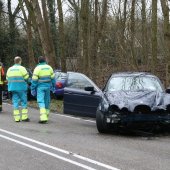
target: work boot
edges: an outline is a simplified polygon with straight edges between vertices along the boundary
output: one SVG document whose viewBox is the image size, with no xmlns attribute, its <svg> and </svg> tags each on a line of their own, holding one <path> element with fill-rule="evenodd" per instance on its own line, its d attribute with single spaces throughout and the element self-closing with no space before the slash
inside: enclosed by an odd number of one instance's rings
<svg viewBox="0 0 170 170">
<path fill-rule="evenodd" d="M 22 118 L 21 116 L 22 121 L 27 122 L 31 121 L 30 120 L 28 117 L 28 113 L 27 115 L 28 111 L 27 109 L 22 109 Z"/>
<path fill-rule="evenodd" d="M 16 110 L 13 111 L 13 115 L 15 122 L 20 122 L 20 115 L 19 110 L 14 109 Z"/>
<path fill-rule="evenodd" d="M 26 113 L 22 113 L 22 118 L 21 116 L 22 121 L 28 122 L 29 121 L 28 114 Z"/>
<path fill-rule="evenodd" d="M 46 114 L 41 114 L 40 117 L 39 123 L 43 123 L 41 124 L 46 123 L 47 123 L 48 119 Z"/>
<path fill-rule="evenodd" d="M 30 122 L 30 119 L 28 118 L 24 119 L 21 120 L 25 122 Z"/>
<path fill-rule="evenodd" d="M 37 123 L 44 124 L 48 123 L 48 121 L 43 120 L 45 121 L 39 120 L 39 122 Z"/>
<path fill-rule="evenodd" d="M 45 108 L 41 108 L 40 111 L 40 118 L 39 123 L 47 123 L 48 119 L 46 112 L 46 109 Z"/>
</svg>

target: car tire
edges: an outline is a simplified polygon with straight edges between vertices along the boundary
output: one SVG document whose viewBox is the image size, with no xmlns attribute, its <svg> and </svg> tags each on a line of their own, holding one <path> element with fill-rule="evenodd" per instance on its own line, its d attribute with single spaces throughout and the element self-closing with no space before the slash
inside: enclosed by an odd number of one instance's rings
<svg viewBox="0 0 170 170">
<path fill-rule="evenodd" d="M 106 122 L 104 118 L 104 116 L 101 112 L 101 111 L 98 110 L 96 113 L 96 125 L 99 133 L 107 133 L 108 131 L 108 127 Z"/>
</svg>

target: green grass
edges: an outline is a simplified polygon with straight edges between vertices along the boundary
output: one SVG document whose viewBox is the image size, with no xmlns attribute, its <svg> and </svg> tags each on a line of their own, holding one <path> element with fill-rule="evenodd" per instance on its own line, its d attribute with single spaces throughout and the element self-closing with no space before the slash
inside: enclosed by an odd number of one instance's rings
<svg viewBox="0 0 170 170">
<path fill-rule="evenodd" d="M 63 100 L 59 100 L 53 99 L 52 98 L 50 106 L 50 110 L 54 112 L 63 113 Z M 32 100 L 34 101 L 28 101 L 28 106 L 36 108 L 38 108 L 38 105 L 36 100 Z"/>
<path fill-rule="evenodd" d="M 54 112 L 63 113 L 63 100 L 51 99 L 50 108 L 50 110 Z M 28 101 L 28 106 L 31 107 L 39 109 L 38 105 L 36 100 L 30 100 L 32 101 Z M 6 101 L 11 104 L 12 104 L 12 101 L 10 100 Z"/>
</svg>

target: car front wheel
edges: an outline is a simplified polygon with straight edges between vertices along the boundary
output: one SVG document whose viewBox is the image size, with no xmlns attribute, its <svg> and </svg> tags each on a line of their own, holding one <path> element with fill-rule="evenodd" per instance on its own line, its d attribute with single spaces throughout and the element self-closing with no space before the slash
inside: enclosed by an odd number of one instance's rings
<svg viewBox="0 0 170 170">
<path fill-rule="evenodd" d="M 98 110 L 96 113 L 96 125 L 99 132 L 100 133 L 107 133 L 108 131 L 107 123 L 106 122 L 103 114 Z"/>
</svg>

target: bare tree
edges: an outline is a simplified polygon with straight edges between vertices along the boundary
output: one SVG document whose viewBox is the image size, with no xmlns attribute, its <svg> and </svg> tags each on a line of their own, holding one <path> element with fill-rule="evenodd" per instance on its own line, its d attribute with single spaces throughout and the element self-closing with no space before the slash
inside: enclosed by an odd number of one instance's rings
<svg viewBox="0 0 170 170">
<path fill-rule="evenodd" d="M 10 42 L 11 54 L 12 56 L 16 55 L 16 51 L 15 44 L 17 37 L 17 32 L 15 20 L 16 16 L 20 10 L 20 8 L 18 4 L 17 6 L 14 11 L 15 12 L 12 12 L 11 1 L 12 0 L 8 0 L 8 9 L 9 25 L 9 38 Z"/>
<path fill-rule="evenodd" d="M 27 18 L 27 16 L 23 5 L 23 1 L 21 0 L 19 0 L 19 4 L 23 14 L 25 22 L 26 22 L 26 30 L 27 34 L 28 46 L 28 54 L 29 66 L 30 68 L 34 68 L 36 64 L 34 56 L 33 48 L 32 39 L 32 34 L 31 23 L 31 19 L 29 14 Z"/>
<path fill-rule="evenodd" d="M 97 53 L 98 37 L 99 18 L 98 13 L 99 15 L 99 4 L 98 0 L 95 0 L 95 2 L 94 9 L 95 7 L 94 14 L 94 36 L 93 40 L 92 49 L 91 48 L 92 52 L 91 62 L 92 64 L 91 69 L 92 73 L 91 73 L 94 78 L 97 76 L 97 68 L 96 70 L 97 66 L 97 61 L 96 63 L 97 59 Z"/>
<path fill-rule="evenodd" d="M 80 56 L 80 43 L 81 45 L 80 38 L 80 6 L 79 8 L 80 4 L 80 0 L 77 0 L 77 3 L 76 0 L 68 0 L 69 4 L 70 4 L 73 11 L 74 11 L 75 19 L 75 34 L 76 38 L 75 36 L 76 42 L 76 54 L 75 58 L 76 57 Z"/>
<path fill-rule="evenodd" d="M 57 26 L 56 19 L 56 4 L 55 0 L 47 0 L 47 4 L 49 13 L 49 19 L 51 32 L 54 45 L 56 56 L 58 60 L 59 58 L 59 50 L 58 45 L 59 47 L 58 43 L 58 39 L 59 35 L 58 37 L 57 27 L 56 24 Z"/>
<path fill-rule="evenodd" d="M 170 11 L 168 4 L 168 0 L 161 0 L 161 4 L 164 20 L 164 30 L 163 34 L 164 34 L 165 47 L 164 49 L 165 53 L 165 57 L 167 65 L 166 68 L 167 66 L 166 73 L 166 85 L 169 86 L 170 82 L 170 61 L 169 63 L 170 59 L 170 30 L 169 15 L 169 9 Z"/>
<path fill-rule="evenodd" d="M 48 45 L 49 51 L 51 54 L 52 60 L 55 61 L 56 61 L 56 57 L 54 45 L 51 33 L 51 31 L 49 23 L 49 17 L 47 9 L 47 4 L 46 0 L 41 0 L 42 6 L 43 17 L 45 25 L 47 35 L 48 43 L 49 43 Z M 57 63 L 55 63 L 58 68 L 59 64 L 60 63 L 55 62 Z"/>
<path fill-rule="evenodd" d="M 168 5 L 168 1 L 166 0 L 161 0 L 161 4 L 164 20 L 164 38 L 166 46 L 165 51 L 166 49 L 166 55 L 168 57 L 166 57 L 168 61 L 170 58 L 170 30 L 169 15 L 169 10 L 170 10 Z"/>
<path fill-rule="evenodd" d="M 46 24 L 44 20 L 43 19 L 41 11 L 38 0 L 32 0 L 31 3 L 32 1 L 33 8 L 35 15 L 38 31 L 40 36 L 41 42 L 44 52 L 45 55 L 48 59 L 49 64 L 56 69 L 57 65 L 55 54 L 54 48 L 50 46 L 53 43 L 49 41 L 51 36 L 49 31 L 48 33 L 48 27 L 47 29 Z M 44 15 L 48 15 L 45 13 L 48 11 L 43 11 Z M 46 6 L 45 7 L 46 9 Z"/>
<path fill-rule="evenodd" d="M 85 72 L 88 76 L 89 72 L 89 44 L 88 40 L 89 34 L 88 35 L 89 31 L 88 33 L 89 25 L 89 0 L 82 0 L 81 3 L 81 18 L 80 22 L 81 26 L 82 38 L 81 42 L 82 44 L 82 56 L 83 58 L 82 57 L 83 64 L 82 62 L 83 66 L 83 72 Z"/>
<path fill-rule="evenodd" d="M 147 28 L 146 13 L 146 0 L 141 0 L 142 6 L 141 14 L 142 18 L 142 54 L 143 52 L 142 56 L 142 60 L 144 65 L 146 66 L 147 64 L 147 58 L 148 56 L 147 45 L 148 47 L 147 42 Z"/>
<path fill-rule="evenodd" d="M 99 7 L 99 1 L 97 0 L 95 2 L 95 6 L 94 25 L 94 41 L 93 43 L 92 64 L 94 76 L 92 77 L 96 77 L 96 73 L 100 70 L 102 70 L 102 66 L 101 64 L 103 59 L 99 54 L 101 50 L 101 47 L 103 39 L 105 27 L 107 15 L 108 9 L 108 0 L 103 0 L 102 3 L 101 11 L 101 15 L 99 17 L 100 12 Z M 102 73 L 101 76 L 103 76 Z"/>
<path fill-rule="evenodd" d="M 60 55 L 61 61 L 61 67 L 63 71 L 66 71 L 66 66 L 65 51 L 65 41 L 64 26 L 63 13 L 61 0 L 57 0 L 58 7 L 59 21 L 59 35 L 60 49 L 60 53 L 61 57 Z"/>
<path fill-rule="evenodd" d="M 151 69 L 154 74 L 156 71 L 155 67 L 156 69 L 157 57 L 157 0 L 152 0 L 152 38 L 151 36 L 152 40 L 152 60 Z"/>
<path fill-rule="evenodd" d="M 131 61 L 132 67 L 137 67 L 136 59 L 135 54 L 135 12 L 136 0 L 132 0 L 131 10 L 130 19 L 131 20 L 130 25 L 130 41 L 131 55 L 132 59 Z"/>
</svg>

